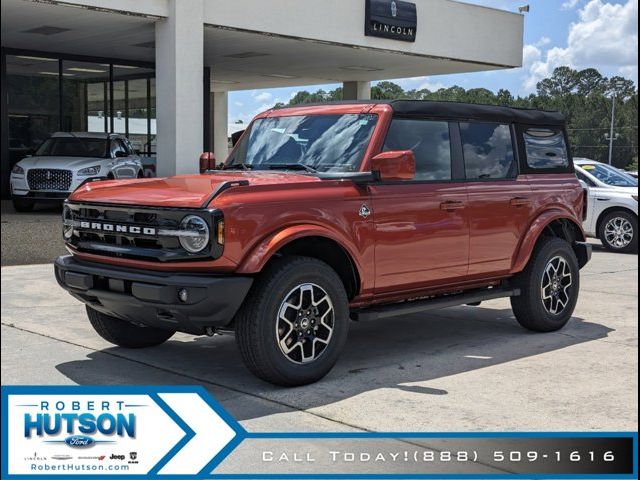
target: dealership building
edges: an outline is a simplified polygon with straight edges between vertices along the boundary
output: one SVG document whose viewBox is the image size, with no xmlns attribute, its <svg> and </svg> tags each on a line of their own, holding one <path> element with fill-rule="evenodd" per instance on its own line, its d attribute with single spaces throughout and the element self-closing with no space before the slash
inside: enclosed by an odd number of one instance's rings
<svg viewBox="0 0 640 480">
<path fill-rule="evenodd" d="M 3 199 L 9 196 L 8 178 L 12 165 L 30 153 L 53 131 L 116 132 L 126 134 L 140 154 L 154 160 L 158 175 L 198 172 L 198 157 L 203 150 L 212 150 L 218 159 L 225 158 L 228 147 L 228 91 L 334 83 L 342 83 L 344 99 L 369 99 L 371 81 L 387 79 L 514 68 L 522 64 L 523 18 L 520 14 L 447 0 L 232 0 L 1 0 L 2 88 L 2 131 L 1 186 Z"/>
</svg>

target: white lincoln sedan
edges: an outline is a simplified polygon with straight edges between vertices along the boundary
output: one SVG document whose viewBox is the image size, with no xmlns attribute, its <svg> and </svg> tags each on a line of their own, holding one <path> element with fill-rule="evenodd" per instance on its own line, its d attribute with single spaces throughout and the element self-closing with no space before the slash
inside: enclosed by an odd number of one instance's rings
<svg viewBox="0 0 640 480">
<path fill-rule="evenodd" d="M 584 226 L 586 233 L 590 236 L 599 238 L 608 250 L 627 253 L 637 253 L 638 249 L 638 180 L 627 174 L 609 165 L 583 158 L 574 158 L 577 178 L 582 181 L 588 191 L 587 214 Z"/>
<path fill-rule="evenodd" d="M 12 169 L 10 179 L 12 202 L 16 211 L 23 212 L 32 210 L 36 202 L 62 201 L 79 186 L 88 181 L 104 179 L 137 178 L 143 177 L 143 166 L 140 158 L 133 149 L 125 135 L 102 133 L 89 133 L 59 132 L 51 135 L 37 150 L 34 155 L 22 159 Z"/>
</svg>

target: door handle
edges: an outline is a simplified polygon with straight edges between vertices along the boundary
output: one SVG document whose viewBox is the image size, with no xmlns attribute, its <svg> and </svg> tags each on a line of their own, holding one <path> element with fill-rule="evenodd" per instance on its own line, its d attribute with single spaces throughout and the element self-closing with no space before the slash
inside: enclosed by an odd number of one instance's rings
<svg viewBox="0 0 640 480">
<path fill-rule="evenodd" d="M 515 197 L 510 200 L 510 205 L 516 207 L 532 205 L 530 204 L 532 203 L 530 199 L 526 197 Z"/>
<path fill-rule="evenodd" d="M 440 204 L 440 209 L 446 211 L 452 211 L 461 209 L 465 208 L 465 203 L 461 201 L 445 201 Z"/>
</svg>

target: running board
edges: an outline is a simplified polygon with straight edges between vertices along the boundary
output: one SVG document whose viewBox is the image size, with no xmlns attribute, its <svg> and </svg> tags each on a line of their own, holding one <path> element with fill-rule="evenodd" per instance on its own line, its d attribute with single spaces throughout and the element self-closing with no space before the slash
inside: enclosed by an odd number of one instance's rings
<svg viewBox="0 0 640 480">
<path fill-rule="evenodd" d="M 493 299 L 516 296 L 520 296 L 520 289 L 498 288 L 474 290 L 458 294 L 443 296 L 422 300 L 413 301 L 376 306 L 365 309 L 352 311 L 351 314 L 352 319 L 356 321 L 367 320 L 376 320 L 406 315 L 455 306 L 480 302 Z"/>
</svg>

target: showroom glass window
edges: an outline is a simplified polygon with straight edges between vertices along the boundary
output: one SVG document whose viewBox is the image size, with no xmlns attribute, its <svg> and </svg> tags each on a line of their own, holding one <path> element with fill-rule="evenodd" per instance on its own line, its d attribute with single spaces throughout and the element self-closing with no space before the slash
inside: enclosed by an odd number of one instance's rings
<svg viewBox="0 0 640 480">
<path fill-rule="evenodd" d="M 6 55 L 6 66 L 7 118 L 1 119 L 8 122 L 8 142 L 9 158 L 1 161 L 9 163 L 8 170 L 26 155 L 31 154 L 48 136 L 52 132 L 59 130 L 59 64 L 58 59 L 44 56 L 18 55 Z"/>
<path fill-rule="evenodd" d="M 101 65 L 97 63 L 69 61 L 63 60 L 62 65 L 62 80 L 63 84 L 62 109 L 63 120 L 61 130 L 77 132 L 109 132 L 108 114 L 110 101 L 109 75 L 109 64 Z"/>
<path fill-rule="evenodd" d="M 397 150 L 412 150 L 414 154 L 416 163 L 416 171 L 415 180 L 430 181 L 446 181 L 452 179 L 451 160 L 451 146 L 448 122 L 396 118 L 392 120 L 383 148 L 384 151 Z"/>
<path fill-rule="evenodd" d="M 509 126 L 505 124 L 477 122 L 470 123 L 460 122 L 460 129 L 463 151 L 466 179 L 471 180 L 485 180 L 514 178 L 517 174 L 517 166 L 515 160 L 511 130 Z"/>
</svg>

